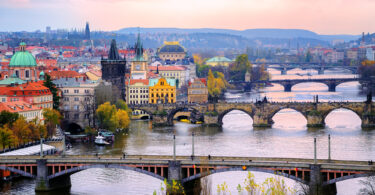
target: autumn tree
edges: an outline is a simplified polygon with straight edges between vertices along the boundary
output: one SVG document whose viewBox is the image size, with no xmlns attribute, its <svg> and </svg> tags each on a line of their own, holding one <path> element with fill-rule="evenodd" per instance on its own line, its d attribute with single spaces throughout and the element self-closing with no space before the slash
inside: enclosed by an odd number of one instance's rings
<svg viewBox="0 0 375 195">
<path fill-rule="evenodd" d="M 50 137 L 54 135 L 56 129 L 56 125 L 59 125 L 62 117 L 60 113 L 57 110 L 49 108 L 45 108 L 44 110 L 43 108 L 43 115 L 45 123 L 47 130 L 47 136 Z"/>
<path fill-rule="evenodd" d="M 127 111 L 122 109 L 116 109 L 116 105 L 111 105 L 110 102 L 105 102 L 104 104 L 100 105 L 96 111 L 96 113 L 99 123 L 100 127 L 112 131 L 114 131 L 119 128 L 123 129 L 128 128 L 130 121 L 129 116 Z M 126 108 L 127 106 L 125 107 L 119 103 L 119 107 Z"/>
<path fill-rule="evenodd" d="M 54 83 L 52 81 L 50 75 L 46 74 L 45 80 L 43 85 L 48 88 L 51 92 L 53 96 L 53 109 L 59 110 L 57 109 L 59 109 L 60 101 L 60 97 L 58 93 L 58 89 Z"/>
<path fill-rule="evenodd" d="M 28 122 L 26 121 L 24 117 L 20 117 L 13 123 L 12 128 L 13 133 L 15 136 L 17 140 L 17 143 L 19 143 L 23 144 L 28 142 L 31 141 L 31 130 L 30 130 Z"/>
<path fill-rule="evenodd" d="M 120 129 L 124 129 L 128 128 L 128 127 L 130 123 L 129 115 L 128 114 L 125 110 L 119 109 L 118 109 L 117 113 L 116 113 L 118 121 L 118 126 Z"/>
<path fill-rule="evenodd" d="M 229 66 L 229 68 L 230 80 L 239 81 L 244 81 L 246 72 L 252 69 L 252 66 L 249 60 L 248 59 L 248 55 L 246 54 L 242 54 L 237 56 L 234 63 Z"/>
<path fill-rule="evenodd" d="M 13 134 L 12 130 L 6 125 L 2 126 L 4 127 L 0 127 L 0 144 L 2 147 L 2 149 L 6 149 L 4 148 L 9 147 L 15 144 L 16 140 L 15 136 Z"/>
<path fill-rule="evenodd" d="M 28 125 L 31 132 L 31 139 L 34 140 L 39 140 L 41 137 L 44 138 L 47 136 L 47 130 L 46 126 L 40 123 L 39 119 L 36 118 L 30 122 L 29 123 Z"/>
<path fill-rule="evenodd" d="M 216 78 L 210 69 L 208 74 L 207 81 L 207 87 L 210 101 L 216 102 L 223 94 L 229 85 L 225 79 L 223 74 L 219 72 L 215 73 L 217 74 L 217 76 Z"/>
</svg>

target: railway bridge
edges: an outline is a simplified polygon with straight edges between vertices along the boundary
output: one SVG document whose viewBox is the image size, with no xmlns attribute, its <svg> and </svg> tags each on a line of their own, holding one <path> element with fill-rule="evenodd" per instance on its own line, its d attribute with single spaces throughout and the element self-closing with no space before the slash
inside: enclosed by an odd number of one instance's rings
<svg viewBox="0 0 375 195">
<path fill-rule="evenodd" d="M 194 188 L 199 190 L 200 182 L 200 178 L 217 173 L 232 171 L 252 171 L 268 173 L 286 177 L 310 186 L 310 190 L 315 193 L 324 194 L 336 194 L 336 182 L 343 181 L 349 179 L 374 175 L 375 166 L 367 161 L 353 161 L 313 159 L 285 158 L 245 157 L 211 156 L 173 156 L 147 155 L 109 156 L 105 155 L 93 156 L 83 156 L 70 155 L 66 156 L 46 156 L 42 158 L 38 156 L 4 156 L 0 157 L 0 170 L 7 171 L 26 177 L 37 179 L 35 191 L 47 191 L 71 186 L 70 175 L 86 169 L 95 168 L 109 168 L 122 169 L 134 171 L 162 180 L 166 179 L 169 181 L 175 180 L 180 182 L 184 185 L 186 190 Z"/>
<path fill-rule="evenodd" d="M 190 112 L 195 113 L 195 116 L 202 116 L 198 118 L 201 120 L 203 125 L 214 125 L 221 126 L 223 123 L 223 117 L 228 113 L 234 110 L 239 110 L 245 112 L 252 118 L 254 127 L 271 127 L 273 123 L 272 117 L 283 109 L 292 109 L 302 114 L 306 119 L 308 127 L 325 127 L 325 117 L 334 110 L 343 108 L 354 112 L 362 121 L 362 128 L 371 128 L 375 127 L 375 106 L 370 97 L 368 97 L 368 100 L 364 102 L 318 102 L 317 100 L 314 102 L 269 102 L 266 100 L 256 102 L 244 103 L 233 103 L 225 102 L 202 104 L 179 104 L 137 105 L 129 105 L 130 108 L 139 110 L 143 110 L 151 116 L 152 116 L 153 124 L 157 126 L 172 126 L 174 116 L 179 112 Z"/>
</svg>

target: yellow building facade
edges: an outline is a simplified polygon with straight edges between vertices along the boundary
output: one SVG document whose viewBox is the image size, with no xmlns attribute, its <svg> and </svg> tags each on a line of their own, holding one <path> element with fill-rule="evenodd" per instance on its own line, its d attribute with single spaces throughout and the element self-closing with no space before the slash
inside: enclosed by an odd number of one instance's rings
<svg viewBox="0 0 375 195">
<path fill-rule="evenodd" d="M 165 78 L 160 78 L 157 83 L 153 86 L 150 86 L 149 89 L 149 102 L 150 104 L 167 103 L 175 103 L 176 101 L 176 87 L 168 84 Z"/>
</svg>

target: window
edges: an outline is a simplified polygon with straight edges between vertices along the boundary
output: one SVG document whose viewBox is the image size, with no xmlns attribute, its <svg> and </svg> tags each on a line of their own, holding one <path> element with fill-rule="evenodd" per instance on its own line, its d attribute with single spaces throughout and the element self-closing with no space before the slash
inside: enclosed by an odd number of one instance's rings
<svg viewBox="0 0 375 195">
<path fill-rule="evenodd" d="M 87 89 L 86 88 L 85 93 L 89 93 L 89 90 Z"/>
<path fill-rule="evenodd" d="M 89 118 L 89 114 L 85 114 L 85 119 L 88 119 Z"/>
<path fill-rule="evenodd" d="M 69 113 L 65 113 L 65 118 L 68 119 L 69 119 Z"/>
<path fill-rule="evenodd" d="M 74 105 L 74 110 L 79 110 L 79 105 Z"/>
<path fill-rule="evenodd" d="M 79 101 L 79 97 L 75 97 L 74 100 L 75 101 Z"/>
<path fill-rule="evenodd" d="M 19 70 L 16 70 L 15 73 L 18 78 L 19 78 Z"/>
<path fill-rule="evenodd" d="M 30 76 L 29 70 L 26 70 L 25 73 L 25 77 L 27 78 L 31 77 Z"/>
<path fill-rule="evenodd" d="M 74 93 L 79 93 L 79 91 L 80 90 L 76 89 L 75 88 Z"/>
<path fill-rule="evenodd" d="M 79 117 L 79 113 L 75 113 L 74 116 L 75 119 L 78 119 Z"/>
<path fill-rule="evenodd" d="M 86 101 L 90 101 L 90 97 L 85 97 L 84 100 Z"/>
<path fill-rule="evenodd" d="M 69 101 L 69 97 L 64 97 L 64 101 Z"/>
<path fill-rule="evenodd" d="M 63 93 L 69 93 L 69 90 L 68 89 L 64 89 Z"/>
<path fill-rule="evenodd" d="M 69 110 L 69 106 L 67 105 L 65 105 L 64 108 L 64 110 Z"/>
</svg>

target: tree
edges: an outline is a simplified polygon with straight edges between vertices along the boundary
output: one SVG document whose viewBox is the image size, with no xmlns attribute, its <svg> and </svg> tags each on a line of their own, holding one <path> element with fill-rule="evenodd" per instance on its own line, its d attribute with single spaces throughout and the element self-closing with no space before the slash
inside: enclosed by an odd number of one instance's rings
<svg viewBox="0 0 375 195">
<path fill-rule="evenodd" d="M 0 112 L 0 127 L 6 125 L 7 123 L 10 127 L 19 117 L 18 113 L 12 113 L 4 110 Z"/>
<path fill-rule="evenodd" d="M 207 87 L 209 95 L 209 99 L 212 101 L 216 102 L 223 94 L 229 85 L 225 79 L 223 74 L 220 72 L 216 72 L 217 76 L 216 79 L 214 75 L 211 70 L 210 68 L 208 75 L 207 82 Z"/>
<path fill-rule="evenodd" d="M 249 60 L 248 59 L 248 55 L 246 54 L 242 54 L 237 56 L 234 63 L 229 66 L 229 68 L 230 80 L 239 81 L 244 81 L 246 72 L 252 69 L 252 66 Z"/>
<path fill-rule="evenodd" d="M 44 110 L 43 108 L 43 115 L 46 127 L 47 127 L 47 136 L 50 137 L 54 135 L 56 127 L 56 125 L 59 125 L 60 123 L 61 118 L 62 118 L 61 114 L 57 110 L 49 108 L 45 108 Z"/>
<path fill-rule="evenodd" d="M 19 117 L 13 124 L 12 129 L 14 134 L 17 139 L 17 143 L 22 143 L 20 144 L 26 143 L 30 141 L 31 141 L 31 131 L 27 122 L 24 117 Z"/>
<path fill-rule="evenodd" d="M 2 149 L 4 149 L 8 146 L 9 147 L 15 143 L 15 141 L 16 141 L 12 131 L 6 124 L 5 126 L 1 127 L 0 128 L 0 144 L 2 145 Z"/>
<path fill-rule="evenodd" d="M 119 125 L 117 126 L 121 129 L 125 129 L 129 127 L 130 121 L 129 117 L 128 112 L 124 111 L 126 110 L 118 109 L 117 114 L 116 112 L 117 116 Z"/>
<path fill-rule="evenodd" d="M 99 105 L 98 109 L 96 110 L 96 114 L 99 121 L 99 126 L 102 128 L 107 129 L 111 131 L 115 131 L 117 126 L 118 122 L 116 114 L 117 112 L 116 107 L 115 105 L 111 105 L 110 102 L 106 102 L 103 104 Z"/>
<path fill-rule="evenodd" d="M 39 140 L 41 137 L 44 138 L 47 136 L 47 130 L 46 126 L 41 124 L 37 118 L 36 118 L 30 122 L 29 123 L 29 128 L 31 131 L 31 139 L 34 140 Z"/>
<path fill-rule="evenodd" d="M 50 77 L 50 75 L 46 74 L 45 80 L 44 82 L 44 86 L 48 88 L 51 92 L 53 96 L 53 109 L 59 110 L 57 109 L 59 109 L 60 101 L 60 96 L 58 94 L 58 89 L 54 83 L 52 81 Z"/>
<path fill-rule="evenodd" d="M 372 176 L 368 177 L 366 179 L 358 181 L 364 186 L 364 187 L 360 189 L 359 195 L 375 195 L 375 176 Z"/>
</svg>

